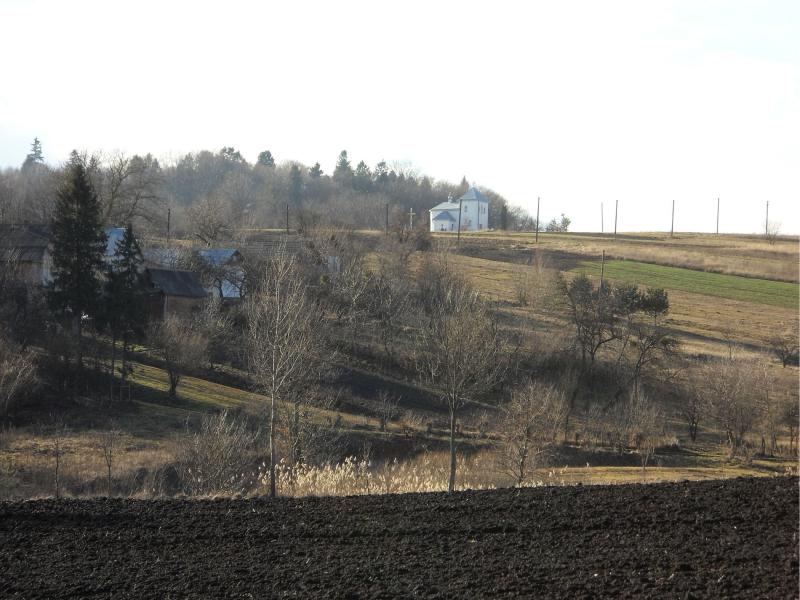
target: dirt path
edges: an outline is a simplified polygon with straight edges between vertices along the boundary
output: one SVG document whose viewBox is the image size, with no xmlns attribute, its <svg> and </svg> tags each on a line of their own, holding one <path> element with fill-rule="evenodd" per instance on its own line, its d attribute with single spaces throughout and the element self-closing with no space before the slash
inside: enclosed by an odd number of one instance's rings
<svg viewBox="0 0 800 600">
<path fill-rule="evenodd" d="M 0 503 L 0 598 L 198 598 L 219 597 L 240 598 L 545 597 L 794 598 L 798 596 L 798 480 L 794 478 L 762 478 L 674 484 L 552 488 L 440 494 L 313 499 L 187 501 L 70 500 Z"/>
</svg>

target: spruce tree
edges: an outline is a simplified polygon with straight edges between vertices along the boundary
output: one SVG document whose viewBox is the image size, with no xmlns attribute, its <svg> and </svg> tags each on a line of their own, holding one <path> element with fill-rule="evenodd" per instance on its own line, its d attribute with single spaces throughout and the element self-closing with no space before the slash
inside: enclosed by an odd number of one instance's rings
<svg viewBox="0 0 800 600">
<path fill-rule="evenodd" d="M 353 183 L 355 188 L 360 191 L 367 192 L 370 190 L 372 181 L 372 174 L 369 168 L 363 160 L 359 162 L 355 171 L 354 179 Z"/>
<path fill-rule="evenodd" d="M 323 170 L 322 170 L 319 162 L 316 162 L 309 170 L 309 176 L 314 179 L 320 178 L 323 174 Z"/>
<path fill-rule="evenodd" d="M 349 161 L 347 152 L 346 150 L 342 150 L 339 156 L 334 172 L 334 179 L 345 184 L 351 182 L 353 175 L 353 170 Z"/>
<path fill-rule="evenodd" d="M 274 158 L 269 150 L 266 150 L 259 153 L 257 161 L 259 165 L 265 166 L 271 168 L 275 167 L 275 162 Z"/>
<path fill-rule="evenodd" d="M 73 151 L 67 170 L 66 178 L 59 190 L 53 220 L 51 224 L 52 264 L 53 279 L 47 294 L 50 307 L 56 313 L 73 321 L 76 338 L 77 362 L 78 374 L 82 369 L 83 350 L 82 337 L 82 317 L 96 315 L 100 293 L 99 274 L 104 264 L 103 258 L 106 245 L 106 236 L 102 228 L 99 199 L 92 185 L 84 165 L 77 152 Z"/>
<path fill-rule="evenodd" d="M 132 337 L 144 335 L 147 318 L 147 312 L 145 300 L 145 287 L 141 270 L 141 265 L 143 261 L 138 243 L 129 223 L 122 238 L 117 242 L 114 255 L 108 267 L 101 321 L 110 331 L 112 338 L 112 398 L 113 396 L 113 381 L 116 353 L 116 340 L 121 339 L 123 343 L 122 366 L 122 381 L 126 376 L 128 347 Z"/>
<path fill-rule="evenodd" d="M 289 175 L 289 200 L 294 206 L 299 205 L 302 199 L 303 185 L 302 175 L 299 167 L 295 163 L 291 167 Z"/>
<path fill-rule="evenodd" d="M 35 164 L 43 164 L 44 162 L 41 143 L 38 139 L 36 136 L 31 146 L 31 152 L 27 155 L 25 160 L 23 164 L 23 169 L 31 166 Z"/>
</svg>

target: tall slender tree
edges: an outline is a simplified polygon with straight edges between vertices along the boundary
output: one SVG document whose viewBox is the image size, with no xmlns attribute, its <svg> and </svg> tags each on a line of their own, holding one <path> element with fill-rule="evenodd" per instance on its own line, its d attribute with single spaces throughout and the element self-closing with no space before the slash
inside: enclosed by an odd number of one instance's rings
<svg viewBox="0 0 800 600">
<path fill-rule="evenodd" d="M 303 182 L 301 170 L 297 164 L 293 164 L 290 169 L 289 178 L 289 199 L 292 204 L 299 205 L 302 199 L 303 189 Z"/>
<path fill-rule="evenodd" d="M 319 162 L 316 162 L 309 170 L 309 175 L 312 179 L 316 179 L 320 178 L 323 174 L 323 170 L 322 170 Z"/>
<path fill-rule="evenodd" d="M 122 363 L 122 377 L 123 383 L 127 374 L 127 360 L 129 344 L 133 336 L 144 336 L 147 317 L 145 298 L 145 288 L 140 268 L 143 261 L 138 243 L 129 223 L 122 238 L 117 242 L 114 255 L 108 267 L 101 320 L 108 328 L 112 336 L 112 383 L 114 375 L 116 352 L 116 340 L 121 339 L 123 344 Z"/>
<path fill-rule="evenodd" d="M 343 183 L 351 183 L 354 173 L 346 150 L 341 150 L 334 172 L 334 179 Z"/>
<path fill-rule="evenodd" d="M 77 357 L 78 379 L 82 370 L 83 356 L 83 316 L 95 316 L 100 296 L 100 284 L 99 275 L 104 264 L 103 258 L 106 245 L 106 236 L 101 226 L 100 203 L 88 175 L 83 161 L 74 150 L 67 168 L 66 178 L 59 190 L 52 226 L 52 282 L 48 290 L 48 300 L 52 310 L 72 321 L 75 334 Z"/>
<path fill-rule="evenodd" d="M 37 164 L 43 164 L 44 162 L 41 143 L 37 136 L 32 143 L 31 148 L 31 152 L 27 155 L 25 160 L 23 164 L 23 169 L 32 165 Z"/>
<path fill-rule="evenodd" d="M 257 162 L 260 165 L 271 168 L 275 167 L 275 160 L 270 150 L 266 150 L 259 153 Z"/>
</svg>

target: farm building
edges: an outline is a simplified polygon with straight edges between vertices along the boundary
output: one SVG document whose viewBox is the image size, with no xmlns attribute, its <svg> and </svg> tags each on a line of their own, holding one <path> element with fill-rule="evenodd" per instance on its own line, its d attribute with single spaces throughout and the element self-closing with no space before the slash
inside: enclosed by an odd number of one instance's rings
<svg viewBox="0 0 800 600">
<path fill-rule="evenodd" d="M 476 231 L 488 229 L 489 200 L 477 188 L 471 187 L 457 200 L 450 199 L 430 209 L 430 232 L 437 232 L 446 231 L 450 232 L 459 231 L 459 213 L 461 220 L 460 231 Z"/>
<path fill-rule="evenodd" d="M 145 274 L 146 280 L 151 291 L 150 311 L 152 317 L 162 320 L 171 315 L 187 315 L 200 309 L 209 295 L 195 272 L 153 268 L 145 268 Z"/>
<path fill-rule="evenodd" d="M 46 225 L 32 225 L 0 224 L 0 260 L 7 261 L 15 261 L 18 265 L 21 277 L 27 282 L 34 284 L 44 284 L 52 280 L 51 271 L 52 263 L 49 250 L 50 242 L 50 228 Z"/>
</svg>

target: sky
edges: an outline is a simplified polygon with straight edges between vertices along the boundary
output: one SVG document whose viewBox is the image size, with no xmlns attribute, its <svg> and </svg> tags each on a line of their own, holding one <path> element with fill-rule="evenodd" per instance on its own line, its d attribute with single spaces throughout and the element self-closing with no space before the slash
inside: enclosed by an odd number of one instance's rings
<svg viewBox="0 0 800 600">
<path fill-rule="evenodd" d="M 2 75 L 0 79 L 0 166 L 19 166 L 37 135 L 48 163 L 64 162 L 71 149 L 151 153 L 167 161 L 187 152 L 233 145 L 252 163 L 260 151 L 269 148 L 278 161 L 319 162 L 329 174 L 342 148 L 354 162 L 402 162 L 438 180 L 467 181 L 492 189 L 534 213 L 539 196 L 543 221 L 565 212 L 576 231 L 598 231 L 603 202 L 606 232 L 613 228 L 613 205 L 619 200 L 619 231 L 668 231 L 673 199 L 676 231 L 713 231 L 720 197 L 720 232 L 758 232 L 764 229 L 765 205 L 783 233 L 800 233 L 800 1 L 588 1 L 530 2 L 366 1 L 194 2 L 135 0 L 0 0 Z"/>
</svg>

